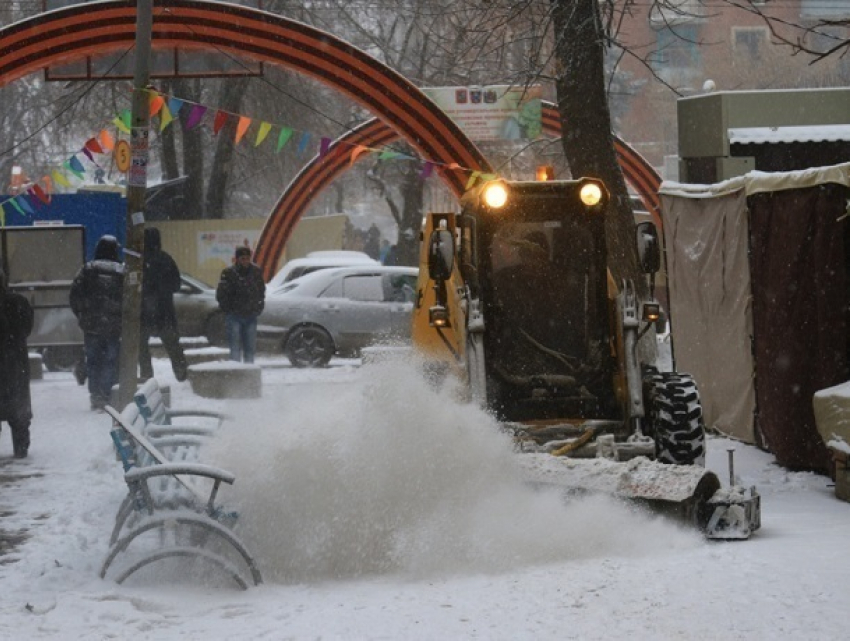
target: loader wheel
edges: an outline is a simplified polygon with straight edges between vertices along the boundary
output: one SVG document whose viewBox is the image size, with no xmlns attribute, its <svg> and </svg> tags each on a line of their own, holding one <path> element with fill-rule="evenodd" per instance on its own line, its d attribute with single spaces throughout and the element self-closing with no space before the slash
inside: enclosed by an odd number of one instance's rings
<svg viewBox="0 0 850 641">
<path fill-rule="evenodd" d="M 298 368 L 315 367 L 325 367 L 329 362 L 335 351 L 333 339 L 323 328 L 315 326 L 303 326 L 295 329 L 288 338 L 283 350 L 293 366 Z"/>
<path fill-rule="evenodd" d="M 647 408 L 646 421 L 646 433 L 654 438 L 656 450 L 656 460 L 664 463 L 684 465 L 705 465 L 705 432 L 701 403 L 696 385 L 689 374 L 666 373 L 647 371 L 644 380 L 645 399 Z"/>
</svg>

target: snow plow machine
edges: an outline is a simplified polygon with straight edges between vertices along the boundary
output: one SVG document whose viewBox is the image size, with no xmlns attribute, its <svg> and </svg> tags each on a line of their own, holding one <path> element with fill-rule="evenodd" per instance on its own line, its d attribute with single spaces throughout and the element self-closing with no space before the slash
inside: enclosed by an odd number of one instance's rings
<svg viewBox="0 0 850 641">
<path fill-rule="evenodd" d="M 425 358 L 429 372 L 439 378 L 451 373 L 461 380 L 470 400 L 491 411 L 514 437 L 521 464 L 530 484 L 561 487 L 566 493 L 599 491 L 639 502 L 693 524 L 714 539 L 745 539 L 760 526 L 760 498 L 755 489 L 735 485 L 730 452 L 730 486 L 723 488 L 716 474 L 705 469 L 705 430 L 697 387 L 689 375 L 655 368 L 655 330 L 661 321 L 659 304 L 654 297 L 654 278 L 662 263 L 658 232 L 651 221 L 637 224 L 636 240 L 641 271 L 646 275 L 649 294 L 644 301 L 632 281 L 616 284 L 608 271 L 605 220 L 609 197 L 602 181 L 584 178 L 580 180 L 536 182 L 493 180 L 468 191 L 461 201 L 461 213 L 431 213 L 426 216 L 421 239 L 420 270 L 412 331 L 414 349 Z"/>
</svg>

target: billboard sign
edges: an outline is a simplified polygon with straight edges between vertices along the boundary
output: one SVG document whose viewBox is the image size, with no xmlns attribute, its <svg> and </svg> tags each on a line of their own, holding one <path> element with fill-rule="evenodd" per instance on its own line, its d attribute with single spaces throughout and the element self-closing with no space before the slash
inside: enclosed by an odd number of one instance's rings
<svg viewBox="0 0 850 641">
<path fill-rule="evenodd" d="M 525 87 L 508 85 L 485 85 L 487 86 L 445 87 L 422 88 L 422 91 L 433 101 L 475 142 L 514 140 L 534 140 L 542 134 L 541 114 L 542 110 L 541 102 L 542 90 L 540 86 Z"/>
</svg>

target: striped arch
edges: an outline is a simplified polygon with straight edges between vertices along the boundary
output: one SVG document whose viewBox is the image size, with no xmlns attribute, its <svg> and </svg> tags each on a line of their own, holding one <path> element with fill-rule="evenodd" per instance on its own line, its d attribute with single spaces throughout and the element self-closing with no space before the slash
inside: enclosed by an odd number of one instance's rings
<svg viewBox="0 0 850 641">
<path fill-rule="evenodd" d="M 277 237 L 279 244 L 269 248 L 269 265 L 274 268 L 283 252 L 284 247 L 298 222 L 322 190 L 352 165 L 351 152 L 358 145 L 373 148 L 380 148 L 396 140 L 399 136 L 381 121 L 375 118 L 364 123 L 333 142 L 324 156 L 315 156 L 292 181 L 272 210 L 267 226 L 276 220 L 275 227 L 284 230 Z M 658 191 L 662 179 L 652 166 L 635 150 L 620 138 L 615 136 L 615 150 L 619 164 L 626 180 L 639 195 L 646 208 L 652 215 L 657 225 L 661 227 Z M 542 120 L 544 131 L 553 136 L 561 136 L 561 123 L 557 109 L 552 103 L 544 102 Z M 354 162 L 367 158 L 367 154 L 361 154 Z"/>
<path fill-rule="evenodd" d="M 222 51 L 289 68 L 313 77 L 343 93 L 374 114 L 425 157 L 437 163 L 436 168 L 453 192 L 459 195 L 463 192 L 469 171 L 447 169 L 452 162 L 467 170 L 491 171 L 491 167 L 478 149 L 449 118 L 405 78 L 362 51 L 328 33 L 282 17 L 247 7 L 199 0 L 155 0 L 152 36 L 152 49 L 178 47 L 211 52 Z M 71 6 L 41 14 L 0 29 L 0 87 L 51 65 L 71 62 L 87 55 L 102 55 L 129 50 L 135 44 L 136 6 L 125 0 L 113 0 Z M 281 219 L 269 218 L 259 241 L 256 258 L 268 273 L 274 266 L 286 236 L 286 227 Z"/>
</svg>

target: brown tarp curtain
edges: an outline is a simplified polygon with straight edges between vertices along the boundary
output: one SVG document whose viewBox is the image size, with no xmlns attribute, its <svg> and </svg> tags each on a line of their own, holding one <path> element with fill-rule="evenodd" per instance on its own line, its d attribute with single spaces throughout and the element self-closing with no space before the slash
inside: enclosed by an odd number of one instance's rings
<svg viewBox="0 0 850 641">
<path fill-rule="evenodd" d="M 848 193 L 846 186 L 827 184 L 809 188 L 754 194 L 748 198 L 751 254 L 750 266 L 752 283 L 756 397 L 757 407 L 756 426 L 779 463 L 790 469 L 829 470 L 828 452 L 816 428 L 811 398 L 817 391 L 848 380 L 847 336 L 848 326 L 848 286 L 845 243 L 847 221 L 838 220 L 846 213 Z"/>
<path fill-rule="evenodd" d="M 850 376 L 847 333 L 850 328 L 850 240 L 850 218 L 844 218 L 850 206 L 850 163 L 793 172 L 772 173 L 756 172 L 715 185 L 694 185 L 665 182 L 660 189 L 676 369 L 693 374 L 701 392 L 707 426 L 746 442 L 755 442 L 757 433 L 780 464 L 791 469 L 828 471 L 828 453 L 816 428 L 812 404 L 814 392 L 845 382 Z"/>
<path fill-rule="evenodd" d="M 755 399 L 752 377 L 750 287 L 747 248 L 747 225 L 744 189 L 711 198 L 692 199 L 661 195 L 666 252 L 670 315 L 676 368 L 693 376 L 700 392 L 706 425 L 722 433 L 749 443 L 755 442 L 753 423 Z"/>
</svg>

